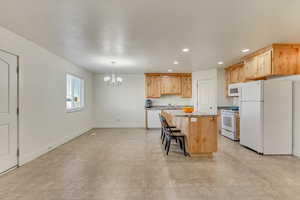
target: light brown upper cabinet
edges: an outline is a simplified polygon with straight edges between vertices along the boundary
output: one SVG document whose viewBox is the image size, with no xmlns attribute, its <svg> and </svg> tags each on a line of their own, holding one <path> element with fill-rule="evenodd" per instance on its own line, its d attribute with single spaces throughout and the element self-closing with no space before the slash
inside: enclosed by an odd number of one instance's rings
<svg viewBox="0 0 300 200">
<path fill-rule="evenodd" d="M 225 69 L 226 73 L 226 75 L 227 83 L 230 84 L 242 82 L 246 81 L 245 80 L 244 64 L 243 63 L 240 63 L 233 65 Z"/>
<path fill-rule="evenodd" d="M 145 90 L 145 94 L 146 98 L 159 98 L 161 96 L 160 89 L 161 91 L 160 84 L 160 76 L 146 76 L 145 79 L 145 86 L 146 86 Z"/>
<path fill-rule="evenodd" d="M 181 95 L 183 98 L 192 98 L 192 77 L 190 76 L 183 76 L 181 79 L 181 84 L 182 88 Z"/>
<path fill-rule="evenodd" d="M 155 73 L 146 73 L 145 76 L 146 84 L 145 93 L 145 97 L 148 98 L 158 98 L 162 96 L 160 95 L 177 95 L 182 97 L 183 98 L 191 98 L 192 96 L 192 83 L 191 74 L 189 73 L 161 73 L 163 74 Z"/>
<path fill-rule="evenodd" d="M 225 96 L 228 96 L 228 85 L 231 84 L 245 82 L 245 67 L 243 63 L 241 62 L 242 63 L 235 64 L 226 68 L 225 69 Z"/>
<path fill-rule="evenodd" d="M 276 45 L 273 49 L 273 60 L 272 71 L 273 75 L 288 75 L 300 73 L 300 56 L 299 52 L 300 44 L 296 45 Z"/>
<path fill-rule="evenodd" d="M 162 75 L 161 78 L 161 94 L 164 95 L 176 95 L 181 94 L 181 77 L 177 76 L 166 76 Z"/>
<path fill-rule="evenodd" d="M 271 46 L 261 49 L 251 54 L 246 56 L 242 59 L 245 64 L 245 75 L 247 80 L 260 79 L 266 78 L 270 76 L 278 76 L 298 74 L 300 73 L 300 44 L 272 44 Z"/>
<path fill-rule="evenodd" d="M 257 57 L 257 72 L 256 76 L 259 77 L 264 77 L 270 75 L 272 72 L 272 51 L 270 50 L 258 56 Z"/>
<path fill-rule="evenodd" d="M 250 58 L 246 61 L 245 62 L 245 66 L 244 64 L 245 70 L 245 78 L 248 79 L 253 79 L 257 78 L 258 73 L 257 58 L 258 57 L 252 57 L 254 58 Z"/>
</svg>

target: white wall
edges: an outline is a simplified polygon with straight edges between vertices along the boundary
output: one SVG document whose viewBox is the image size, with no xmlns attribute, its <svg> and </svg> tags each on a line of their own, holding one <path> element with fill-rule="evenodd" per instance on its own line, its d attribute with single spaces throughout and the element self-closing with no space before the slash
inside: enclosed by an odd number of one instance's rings
<svg viewBox="0 0 300 200">
<path fill-rule="evenodd" d="M 59 145 L 87 131 L 92 128 L 92 74 L 55 55 L 31 42 L 1 27 L 0 28 L 0 48 L 13 53 L 19 55 L 20 69 L 20 130 L 19 134 L 20 138 L 20 164 L 23 164 L 33 159 Z M 82 112 L 66 113 L 65 107 L 66 83 L 65 76 L 67 72 L 84 77 L 86 85 L 86 107 Z"/>
<path fill-rule="evenodd" d="M 299 157 L 300 157 L 300 77 L 298 81 L 294 83 L 294 93 L 293 100 L 294 104 L 293 111 L 293 154 Z"/>
<path fill-rule="evenodd" d="M 144 93 L 145 83 L 143 74 L 139 75 L 126 75 L 120 74 L 124 81 L 120 87 L 113 88 L 106 85 L 103 80 L 104 76 L 103 74 L 95 74 L 93 78 L 94 92 L 94 100 L 95 104 L 94 111 L 94 126 L 102 128 L 113 127 L 144 127 L 145 123 L 145 113 L 144 108 L 145 102 Z"/>
</svg>

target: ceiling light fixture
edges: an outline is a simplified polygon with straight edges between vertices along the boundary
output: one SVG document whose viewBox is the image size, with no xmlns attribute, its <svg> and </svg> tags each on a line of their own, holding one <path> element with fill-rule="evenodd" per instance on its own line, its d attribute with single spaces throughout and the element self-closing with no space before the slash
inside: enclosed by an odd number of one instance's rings
<svg viewBox="0 0 300 200">
<path fill-rule="evenodd" d="M 123 78 L 119 76 L 115 75 L 117 74 L 112 73 L 111 75 L 107 76 L 104 77 L 104 82 L 108 83 L 106 84 L 113 87 L 117 87 L 121 85 L 123 81 Z M 112 61 L 112 67 L 115 63 L 115 61 Z"/>
<path fill-rule="evenodd" d="M 183 50 L 182 48 L 182 52 L 187 52 L 191 51 L 187 48 L 184 48 Z"/>
<path fill-rule="evenodd" d="M 219 61 L 218 63 L 219 65 L 223 65 L 225 63 L 223 61 Z"/>
<path fill-rule="evenodd" d="M 241 50 L 242 53 L 246 53 L 250 51 L 250 49 L 245 49 Z"/>
<path fill-rule="evenodd" d="M 178 61 L 174 61 L 174 64 L 177 65 L 180 63 Z"/>
</svg>

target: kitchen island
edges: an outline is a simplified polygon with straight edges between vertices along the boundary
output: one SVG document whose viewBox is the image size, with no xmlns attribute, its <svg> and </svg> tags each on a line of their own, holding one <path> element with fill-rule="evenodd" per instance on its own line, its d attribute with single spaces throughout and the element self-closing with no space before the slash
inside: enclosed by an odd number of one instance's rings
<svg viewBox="0 0 300 200">
<path fill-rule="evenodd" d="M 214 152 L 217 152 L 217 140 L 218 136 L 217 131 L 217 114 L 198 113 L 200 112 L 189 113 L 185 113 L 182 111 L 163 111 L 162 114 L 167 120 L 170 125 L 174 125 L 182 131 L 186 136 L 186 148 L 188 153 L 192 156 L 212 156 Z"/>
</svg>

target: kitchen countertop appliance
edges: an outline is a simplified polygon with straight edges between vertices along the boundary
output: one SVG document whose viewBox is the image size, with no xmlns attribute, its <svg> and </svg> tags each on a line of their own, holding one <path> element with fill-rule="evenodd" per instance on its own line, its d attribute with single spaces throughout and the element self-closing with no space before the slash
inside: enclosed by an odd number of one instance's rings
<svg viewBox="0 0 300 200">
<path fill-rule="evenodd" d="M 240 144 L 256 151 L 256 152 L 268 155 L 292 155 L 292 116 L 293 110 L 292 103 L 293 105 L 292 94 L 292 81 L 273 80 L 248 82 L 243 84 L 241 88 L 240 117 L 241 123 Z"/>
<path fill-rule="evenodd" d="M 145 108 L 151 108 L 152 106 L 152 100 L 148 99 L 145 101 Z"/>
</svg>

